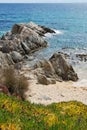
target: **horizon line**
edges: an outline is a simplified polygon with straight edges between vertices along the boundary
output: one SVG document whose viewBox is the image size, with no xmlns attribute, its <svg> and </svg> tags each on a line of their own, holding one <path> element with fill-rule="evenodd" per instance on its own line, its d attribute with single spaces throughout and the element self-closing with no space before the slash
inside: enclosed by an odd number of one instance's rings
<svg viewBox="0 0 87 130">
<path fill-rule="evenodd" d="M 79 4 L 79 3 L 83 4 L 87 3 L 87 2 L 36 2 L 38 3 L 32 2 L 24 2 L 26 3 L 22 2 L 0 2 L 0 4 Z"/>
</svg>

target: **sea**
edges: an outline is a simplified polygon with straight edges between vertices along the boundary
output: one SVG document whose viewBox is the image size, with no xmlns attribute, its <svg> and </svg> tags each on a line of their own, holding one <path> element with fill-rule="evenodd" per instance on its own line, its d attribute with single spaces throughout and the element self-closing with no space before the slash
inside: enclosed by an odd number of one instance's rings
<svg viewBox="0 0 87 130">
<path fill-rule="evenodd" d="M 67 54 L 70 55 L 71 59 L 69 62 L 72 64 L 79 77 L 79 81 L 78 85 L 85 86 L 83 85 L 87 86 L 87 62 L 85 61 L 80 61 L 76 56 L 76 54 L 83 54 L 87 55 L 87 4 L 85 3 L 72 3 L 74 4 L 68 3 L 58 3 L 50 4 L 52 3 L 42 4 L 37 4 L 33 3 L 35 4 L 0 4 L 0 36 L 11 30 L 12 26 L 16 23 L 28 23 L 31 21 L 32 21 L 40 25 L 43 25 L 48 27 L 54 29 L 56 33 L 54 34 L 46 34 L 46 36 L 45 37 L 49 44 L 49 46 L 40 51 L 35 53 L 34 56 L 35 56 L 35 60 L 40 59 L 40 60 L 43 59 L 48 58 L 55 52 L 62 52 Z"/>
</svg>

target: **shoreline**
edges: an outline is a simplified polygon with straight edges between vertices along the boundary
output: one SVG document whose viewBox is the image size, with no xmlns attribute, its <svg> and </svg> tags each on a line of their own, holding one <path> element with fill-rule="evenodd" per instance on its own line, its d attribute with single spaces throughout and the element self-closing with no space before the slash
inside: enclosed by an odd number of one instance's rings
<svg viewBox="0 0 87 130">
<path fill-rule="evenodd" d="M 51 53 L 52 56 L 47 60 L 46 61 L 45 56 L 44 54 L 41 49 L 47 47 L 48 43 L 43 37 L 45 36 L 45 34 L 49 33 L 52 35 L 57 35 L 54 30 L 51 29 L 44 26 L 41 26 L 36 24 L 32 22 L 28 23 L 30 24 L 15 24 L 10 32 L 3 36 L 2 35 L 1 42 L 1 54 L 3 54 L 3 60 L 5 56 L 9 56 L 6 58 L 7 65 L 11 64 L 16 67 L 18 67 L 14 69 L 19 69 L 21 73 L 24 72 L 24 74 L 23 75 L 29 79 L 29 78 L 32 80 L 29 80 L 30 84 L 29 89 L 26 93 L 27 97 L 27 101 L 28 100 L 35 103 L 41 103 L 45 105 L 58 102 L 65 101 L 70 101 L 75 100 L 83 102 L 85 104 L 87 104 L 87 98 L 86 100 L 87 94 L 87 90 L 86 86 L 79 86 L 77 71 L 74 71 L 73 64 L 69 64 L 73 62 L 74 64 L 74 61 L 76 66 L 77 62 L 78 61 L 75 62 L 74 56 L 72 60 L 72 56 L 66 53 L 60 52 L 55 53 L 53 54 Z M 34 54 L 31 55 L 32 52 L 36 52 L 36 54 L 40 52 L 35 51 L 38 50 L 36 49 L 41 50 L 42 54 L 43 53 L 43 58 L 41 62 L 38 56 L 38 55 L 36 55 L 35 60 L 39 59 L 38 60 L 34 65 L 31 70 L 26 70 L 28 69 L 26 68 L 30 69 L 29 66 L 29 57 L 31 61 L 34 62 L 33 55 Z M 77 55 L 77 57 L 81 58 L 84 60 L 87 55 Z M 22 69 L 23 66 L 25 70 L 23 72 Z M 9 45 L 7 47 L 6 44 L 8 44 Z M 39 55 L 40 57 L 41 57 L 40 53 Z M 77 81 L 77 82 L 73 82 L 73 81 Z M 49 48 L 46 49 L 50 49 L 50 46 Z M 39 83 L 41 84 L 36 84 Z M 16 47 L 16 51 L 15 49 Z"/>
<path fill-rule="evenodd" d="M 51 85 L 45 85 L 37 84 L 36 80 L 31 81 L 33 80 L 29 81 L 30 84 L 29 89 L 26 93 L 26 99 L 32 103 L 39 104 L 47 105 L 49 104 L 63 102 L 74 101 L 78 101 L 83 103 L 83 104 L 87 105 L 87 87 L 78 87 L 78 86 L 76 87 L 74 86 L 72 81 L 64 82 L 65 81 L 61 82 L 55 82 L 57 83 L 53 85 L 49 84 Z"/>
</svg>

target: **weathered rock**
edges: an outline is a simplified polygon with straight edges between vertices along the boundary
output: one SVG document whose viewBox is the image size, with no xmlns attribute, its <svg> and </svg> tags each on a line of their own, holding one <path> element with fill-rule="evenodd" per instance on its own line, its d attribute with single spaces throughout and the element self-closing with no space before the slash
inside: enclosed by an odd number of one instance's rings
<svg viewBox="0 0 87 130">
<path fill-rule="evenodd" d="M 3 53 L 9 53 L 10 51 L 10 49 L 9 44 L 4 44 L 1 50 Z"/>
<path fill-rule="evenodd" d="M 48 78 L 44 75 L 39 74 L 37 78 L 38 78 L 38 83 L 45 85 L 49 85 L 51 83 L 49 79 L 46 79 Z"/>
<path fill-rule="evenodd" d="M 50 61 L 45 60 L 43 61 L 42 61 L 36 64 L 35 67 L 38 68 L 42 68 L 43 71 L 46 76 L 51 78 L 52 77 L 54 76 L 55 78 L 55 71 L 51 63 L 50 62 Z"/>
<path fill-rule="evenodd" d="M 25 42 L 21 42 L 21 45 L 27 55 L 28 54 L 30 53 L 30 49 Z"/>
<path fill-rule="evenodd" d="M 12 28 L 12 32 L 11 30 L 12 34 L 20 34 L 24 26 L 21 24 L 15 24 Z"/>
<path fill-rule="evenodd" d="M 82 61 L 86 62 L 87 60 L 87 54 L 76 54 L 76 57 L 79 58 L 80 61 Z"/>
<path fill-rule="evenodd" d="M 62 77 L 63 80 L 68 80 L 77 81 L 78 79 L 78 77 L 73 68 L 65 59 L 63 55 L 63 54 L 58 53 L 60 54 L 56 53 L 49 59 L 51 63 L 54 68 L 55 71 L 58 76 Z"/>
<path fill-rule="evenodd" d="M 31 53 L 40 49 L 40 48 L 47 47 L 47 43 L 44 38 L 39 35 L 39 33 L 43 33 L 44 35 L 44 31 L 43 28 L 40 27 L 40 26 L 33 23 L 28 23 L 30 24 L 15 24 L 12 29 L 11 32 L 7 33 L 5 34 L 7 35 L 5 35 L 0 39 L 4 39 L 2 40 L 5 41 L 8 46 L 7 46 L 4 44 L 2 44 L 2 51 L 8 53 L 10 51 L 15 51 L 20 52 L 20 50 L 22 54 L 24 54 L 24 50 L 26 54 Z M 10 43 L 11 40 L 11 45 Z M 1 45 L 1 41 L 0 43 Z"/>
<path fill-rule="evenodd" d="M 15 24 L 12 29 L 11 32 L 7 33 L 1 39 L 3 40 L 0 40 L 0 65 L 1 67 L 7 65 L 11 65 L 11 64 L 15 66 L 16 63 L 22 62 L 22 64 L 24 60 L 29 59 L 29 55 L 34 52 L 42 48 L 47 47 L 47 43 L 43 37 L 42 36 L 46 33 L 55 33 L 54 31 L 46 27 L 34 24 L 35 23 L 31 22 L 28 24 Z M 59 53 L 55 53 L 48 61 L 39 62 L 39 64 L 37 64 L 37 68 L 41 68 L 41 70 L 38 69 L 37 74 L 38 72 L 38 79 L 40 83 L 45 84 L 55 83 L 55 80 L 61 81 L 62 80 L 70 80 L 77 81 L 78 79 L 78 77 L 71 65 L 67 63 L 66 59 L 65 61 L 65 56 L 67 59 L 67 55 L 63 56 L 65 55 Z M 18 70 L 20 68 L 19 65 L 17 66 Z"/>
<path fill-rule="evenodd" d="M 33 30 L 41 36 L 45 35 L 44 34 L 44 32 L 43 28 L 42 28 L 38 25 L 32 22 L 31 22 L 27 24 L 27 27 L 32 29 Z"/>
<path fill-rule="evenodd" d="M 54 79 L 49 78 L 50 84 L 56 84 L 56 80 Z"/>
<path fill-rule="evenodd" d="M 47 33 L 55 33 L 55 31 L 51 29 L 44 26 L 40 26 L 42 29 L 43 27 L 44 33 L 44 34 Z"/>
<path fill-rule="evenodd" d="M 4 53 L 0 52 L 0 67 L 3 68 L 7 66 L 8 66 L 8 61 L 7 63 L 6 55 Z"/>
<path fill-rule="evenodd" d="M 41 26 L 36 24 L 32 22 L 31 21 L 28 25 L 27 23 L 27 27 L 31 28 L 33 30 L 41 36 L 44 36 L 45 33 L 55 33 L 55 31 L 51 29 L 44 26 Z"/>
<path fill-rule="evenodd" d="M 48 61 L 46 60 L 40 62 L 35 65 L 35 69 L 36 69 L 38 74 L 45 75 L 45 80 L 50 82 L 48 83 L 51 84 L 53 83 L 51 82 L 53 78 L 54 84 L 55 82 L 56 81 L 60 81 L 60 82 L 64 80 L 67 81 L 65 80 L 69 81 L 67 80 L 77 81 L 78 79 L 78 77 L 73 68 L 65 59 L 65 55 L 64 55 L 60 53 L 55 53 Z M 45 81 L 41 79 L 43 79 L 41 76 L 40 80 L 43 81 Z"/>
<path fill-rule="evenodd" d="M 14 62 L 16 63 L 22 61 L 23 58 L 20 53 L 19 53 L 15 51 L 14 50 L 11 54 L 11 56 Z"/>
<path fill-rule="evenodd" d="M 58 54 L 62 54 L 63 55 L 65 59 L 70 59 L 70 55 L 66 53 L 60 51 L 59 53 L 58 51 Z"/>
<path fill-rule="evenodd" d="M 48 29 L 44 27 L 44 28 L 39 25 L 36 24 L 32 22 L 31 22 L 27 24 L 16 24 L 13 26 L 11 31 L 3 35 L 1 39 L 0 40 L 0 51 L 7 54 L 5 54 L 6 58 L 5 59 L 8 64 L 10 65 L 12 62 L 12 64 L 17 63 L 24 60 L 23 59 L 23 57 L 25 61 L 26 59 L 26 55 L 28 55 L 28 56 L 32 53 L 42 48 L 47 47 L 47 41 L 45 41 L 45 39 L 41 36 L 44 35 L 46 33 L 46 29 Z M 50 31 L 50 29 L 47 30 Z"/>
<path fill-rule="evenodd" d="M 13 62 L 12 58 L 10 54 L 6 54 L 6 58 L 8 65 L 14 65 L 14 60 Z"/>
<path fill-rule="evenodd" d="M 16 70 L 21 70 L 22 66 L 22 64 L 23 63 L 19 62 L 15 64 L 14 67 Z"/>
<path fill-rule="evenodd" d="M 4 53 L 10 53 L 12 51 L 16 51 L 17 49 L 17 45 L 18 47 L 17 43 L 18 45 L 17 41 L 12 40 L 14 41 L 10 40 L 0 40 L 0 51 L 2 51 Z"/>
<path fill-rule="evenodd" d="M 22 31 L 21 34 L 23 41 L 27 41 L 26 42 L 28 46 L 31 41 L 32 45 L 32 48 L 35 44 L 36 48 L 44 47 L 47 47 L 47 43 L 43 38 L 38 35 L 38 33 L 37 33 L 33 30 L 29 28 L 28 28 L 25 26 Z M 29 43 L 29 41 L 30 41 L 30 42 Z"/>
</svg>

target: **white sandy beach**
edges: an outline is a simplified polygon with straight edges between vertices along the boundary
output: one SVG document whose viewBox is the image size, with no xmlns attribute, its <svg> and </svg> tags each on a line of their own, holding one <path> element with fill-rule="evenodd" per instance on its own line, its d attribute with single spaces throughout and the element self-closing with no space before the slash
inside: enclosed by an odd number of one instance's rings
<svg viewBox="0 0 87 130">
<path fill-rule="evenodd" d="M 37 84 L 35 80 L 31 80 L 31 83 L 29 80 L 30 84 L 29 89 L 26 93 L 27 97 L 27 100 L 31 101 L 33 103 L 40 104 L 38 103 L 46 105 L 53 103 L 56 103 L 64 101 L 66 102 L 67 101 L 72 101 L 74 100 L 79 101 L 87 105 L 87 86 L 78 86 L 80 81 L 79 81 L 75 83 L 71 82 L 72 81 L 66 82 L 57 82 L 56 84 L 52 85 L 45 85 Z"/>
</svg>

